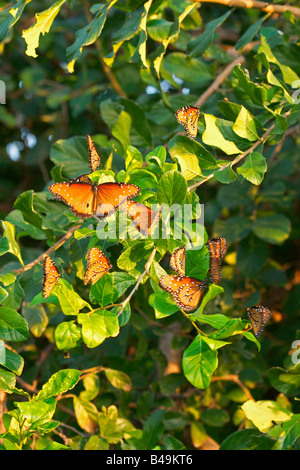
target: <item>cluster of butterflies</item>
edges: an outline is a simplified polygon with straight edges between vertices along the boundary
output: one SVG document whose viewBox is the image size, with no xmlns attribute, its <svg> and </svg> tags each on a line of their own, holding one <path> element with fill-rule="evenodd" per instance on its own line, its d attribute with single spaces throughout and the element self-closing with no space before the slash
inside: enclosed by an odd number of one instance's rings
<svg viewBox="0 0 300 470">
<path fill-rule="evenodd" d="M 55 199 L 64 202 L 77 217 L 84 218 L 89 218 L 95 215 L 100 218 L 105 217 L 113 213 L 120 207 L 125 210 L 137 229 L 146 236 L 150 235 L 154 223 L 158 220 L 160 213 L 156 213 L 143 204 L 131 200 L 140 193 L 140 187 L 129 183 L 110 182 L 99 184 L 93 183 L 89 175 L 85 174 L 70 181 L 55 183 L 49 186 L 49 191 L 54 195 Z M 209 279 L 201 280 L 185 275 L 185 269 L 186 251 L 184 246 L 175 250 L 170 259 L 170 268 L 175 271 L 177 275 L 165 275 L 160 278 L 159 284 L 162 289 L 169 293 L 176 305 L 185 312 L 190 312 L 198 308 L 209 283 L 220 284 L 221 280 L 221 262 L 227 251 L 227 243 L 225 238 L 220 237 L 211 239 L 206 243 L 210 256 Z M 93 284 L 110 270 L 112 266 L 103 251 L 96 247 L 92 247 L 87 254 L 87 266 L 84 278 L 84 284 Z M 178 122 L 184 126 L 186 134 L 190 139 L 194 140 L 197 134 L 200 109 L 192 106 L 185 106 L 177 110 L 175 116 Z M 43 297 L 48 298 L 59 279 L 60 275 L 54 262 L 50 257 L 46 256 L 43 263 Z M 264 325 L 271 317 L 270 310 L 262 306 L 254 306 L 247 309 L 248 316 L 254 333 L 257 338 L 262 333 Z M 92 173 L 100 166 L 100 157 L 90 136 L 88 134 L 87 139 L 90 166 Z"/>
<path fill-rule="evenodd" d="M 51 184 L 48 188 L 50 192 L 56 200 L 61 201 L 68 205 L 71 212 L 80 218 L 89 218 L 95 215 L 99 218 L 107 217 L 113 213 L 120 207 L 125 211 L 132 221 L 135 227 L 145 236 L 149 236 L 153 226 L 159 218 L 160 214 L 155 212 L 143 204 L 130 200 L 139 195 L 141 189 L 137 185 L 129 183 L 113 182 L 107 182 L 100 184 L 92 181 L 88 174 L 84 174 L 77 177 L 73 180 Z M 95 172 L 100 164 L 100 157 L 90 136 L 88 135 L 87 140 L 91 172 Z"/>
<path fill-rule="evenodd" d="M 170 261 L 170 268 L 176 272 L 176 275 L 165 275 L 160 278 L 159 284 L 162 289 L 169 293 L 173 300 L 179 308 L 186 312 L 190 312 L 198 308 L 204 295 L 205 290 L 210 282 L 217 285 L 221 283 L 221 266 L 222 260 L 226 253 L 227 249 L 227 244 L 226 239 L 222 237 L 212 238 L 206 243 L 210 256 L 209 275 L 209 279 L 200 280 L 196 278 L 190 277 L 185 275 L 185 269 L 186 251 L 184 246 L 175 250 L 171 256 Z M 254 333 L 256 337 L 260 336 L 263 330 L 265 324 L 271 317 L 271 313 L 268 308 L 261 306 L 254 306 L 247 308 L 247 313 Z"/>
</svg>

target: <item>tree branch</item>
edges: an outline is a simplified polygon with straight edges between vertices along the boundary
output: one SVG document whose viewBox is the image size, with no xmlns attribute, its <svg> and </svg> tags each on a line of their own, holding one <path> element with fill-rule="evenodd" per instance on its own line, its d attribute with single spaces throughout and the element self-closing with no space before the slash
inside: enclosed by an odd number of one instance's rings
<svg viewBox="0 0 300 470">
<path fill-rule="evenodd" d="M 232 166 L 238 163 L 248 155 L 254 151 L 258 146 L 266 141 L 268 137 L 271 133 L 275 126 L 275 123 L 267 129 L 267 130 L 260 139 L 259 139 L 247 150 L 243 153 L 237 156 L 233 161 L 229 161 L 229 162 L 221 166 L 218 171 L 221 171 L 230 166 Z M 189 187 L 188 190 L 189 191 L 196 188 L 209 180 L 214 177 L 214 172 L 205 177 L 205 178 Z M 282 116 L 287 117 L 290 113 L 290 111 L 289 111 Z"/>
<path fill-rule="evenodd" d="M 82 221 L 81 223 L 74 226 L 70 228 L 64 236 L 53 245 L 45 252 L 43 253 L 37 258 L 33 261 L 22 268 L 17 269 L 13 271 L 15 275 L 16 274 L 19 274 L 29 270 L 42 261 L 46 256 L 50 254 L 64 244 L 73 234 L 77 229 L 81 227 Z"/>
<path fill-rule="evenodd" d="M 229 7 L 233 7 L 251 9 L 257 9 L 269 13 L 273 14 L 274 13 L 283 14 L 288 11 L 292 12 L 295 16 L 300 17 L 300 8 L 295 7 L 288 5 L 284 4 L 286 5 L 271 4 L 267 2 L 252 0 L 192 0 L 196 3 L 216 3 L 224 5 Z"/>
</svg>

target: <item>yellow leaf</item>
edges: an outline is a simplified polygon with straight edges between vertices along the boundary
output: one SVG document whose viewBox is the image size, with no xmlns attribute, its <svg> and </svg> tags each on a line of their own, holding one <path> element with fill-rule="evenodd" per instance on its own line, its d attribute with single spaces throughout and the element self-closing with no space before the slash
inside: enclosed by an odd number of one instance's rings
<svg viewBox="0 0 300 470">
<path fill-rule="evenodd" d="M 48 33 L 56 16 L 57 16 L 61 7 L 66 0 L 60 0 L 56 2 L 48 9 L 36 14 L 35 16 L 36 20 L 34 24 L 30 28 L 23 30 L 22 35 L 27 45 L 26 54 L 35 58 L 37 57 L 36 50 L 39 44 L 40 35 Z"/>
</svg>

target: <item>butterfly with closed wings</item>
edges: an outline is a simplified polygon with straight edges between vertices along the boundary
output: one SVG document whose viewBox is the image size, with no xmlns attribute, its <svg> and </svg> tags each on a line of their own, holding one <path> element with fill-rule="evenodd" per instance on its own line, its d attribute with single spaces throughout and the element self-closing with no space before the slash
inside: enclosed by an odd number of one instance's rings
<svg viewBox="0 0 300 470">
<path fill-rule="evenodd" d="M 43 263 L 43 270 L 44 274 L 43 279 L 43 296 L 45 299 L 48 298 L 59 279 L 60 275 L 54 262 L 48 255 L 44 258 Z"/>
<path fill-rule="evenodd" d="M 198 130 L 198 122 L 200 113 L 200 109 L 198 107 L 190 106 L 184 106 L 176 111 L 175 116 L 179 124 L 183 125 L 185 130 L 186 134 L 190 139 L 195 140 Z"/>
<path fill-rule="evenodd" d="M 159 283 L 160 287 L 171 295 L 172 298 L 178 307 L 184 311 L 189 312 L 195 310 L 199 306 L 208 283 L 206 279 L 202 281 L 188 276 L 170 275 L 165 275 L 160 278 Z"/>
<path fill-rule="evenodd" d="M 94 248 L 89 249 L 87 255 L 87 267 L 85 272 L 84 281 L 84 285 L 87 285 L 90 281 L 92 285 L 96 282 L 106 273 L 112 268 L 112 266 L 108 259 L 101 249 L 97 247 L 92 247 Z"/>
<path fill-rule="evenodd" d="M 249 319 L 255 336 L 258 337 L 260 336 L 267 321 L 269 321 L 271 317 L 271 313 L 269 309 L 265 307 L 261 306 L 254 306 L 247 308 L 248 317 Z"/>
</svg>

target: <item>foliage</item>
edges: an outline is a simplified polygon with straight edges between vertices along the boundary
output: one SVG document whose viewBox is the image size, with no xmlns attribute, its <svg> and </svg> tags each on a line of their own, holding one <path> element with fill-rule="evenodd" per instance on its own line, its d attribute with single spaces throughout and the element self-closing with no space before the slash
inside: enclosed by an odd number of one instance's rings
<svg viewBox="0 0 300 470">
<path fill-rule="evenodd" d="M 184 0 L 161 1 L 113 0 L 109 2 L 20 0 L 12 5 L 0 1 L 0 71 L 6 87 L 6 105 L 0 105 L 1 135 L 0 209 L 3 223 L 0 244 L 0 397 L 7 407 L 0 421 L 1 448 L 12 449 L 203 449 L 209 446 L 226 450 L 299 449 L 299 415 L 300 365 L 293 360 L 298 345 L 300 296 L 299 281 L 299 145 L 300 111 L 297 88 L 300 84 L 299 18 L 290 13 L 271 15 L 255 10 L 241 10 Z M 132 182 L 142 189 L 137 201 L 147 205 L 204 204 L 204 243 L 212 236 L 226 237 L 229 247 L 222 266 L 222 286 L 210 285 L 197 311 L 186 315 L 158 285 L 159 278 L 168 272 L 170 253 L 189 240 L 188 233 L 176 238 L 176 225 L 170 225 L 170 239 L 144 239 L 133 227 L 130 238 L 98 239 L 99 224 L 94 218 L 80 220 L 62 202 L 54 201 L 47 188 L 51 182 L 64 181 L 90 172 L 86 139 L 90 133 L 101 157 L 101 168 L 93 174 L 94 181 Z M 173 115 L 179 107 L 196 103 L 239 54 L 239 59 L 202 103 L 196 141 L 188 139 Z M 91 287 L 83 285 L 87 250 L 96 244 L 105 252 L 114 268 Z M 62 276 L 48 299 L 42 298 L 42 256 L 49 249 Z M 272 312 L 272 319 L 258 340 L 249 329 L 246 307 L 265 304 Z M 187 274 L 203 279 L 207 276 L 209 256 L 205 247 L 187 254 Z"/>
</svg>

